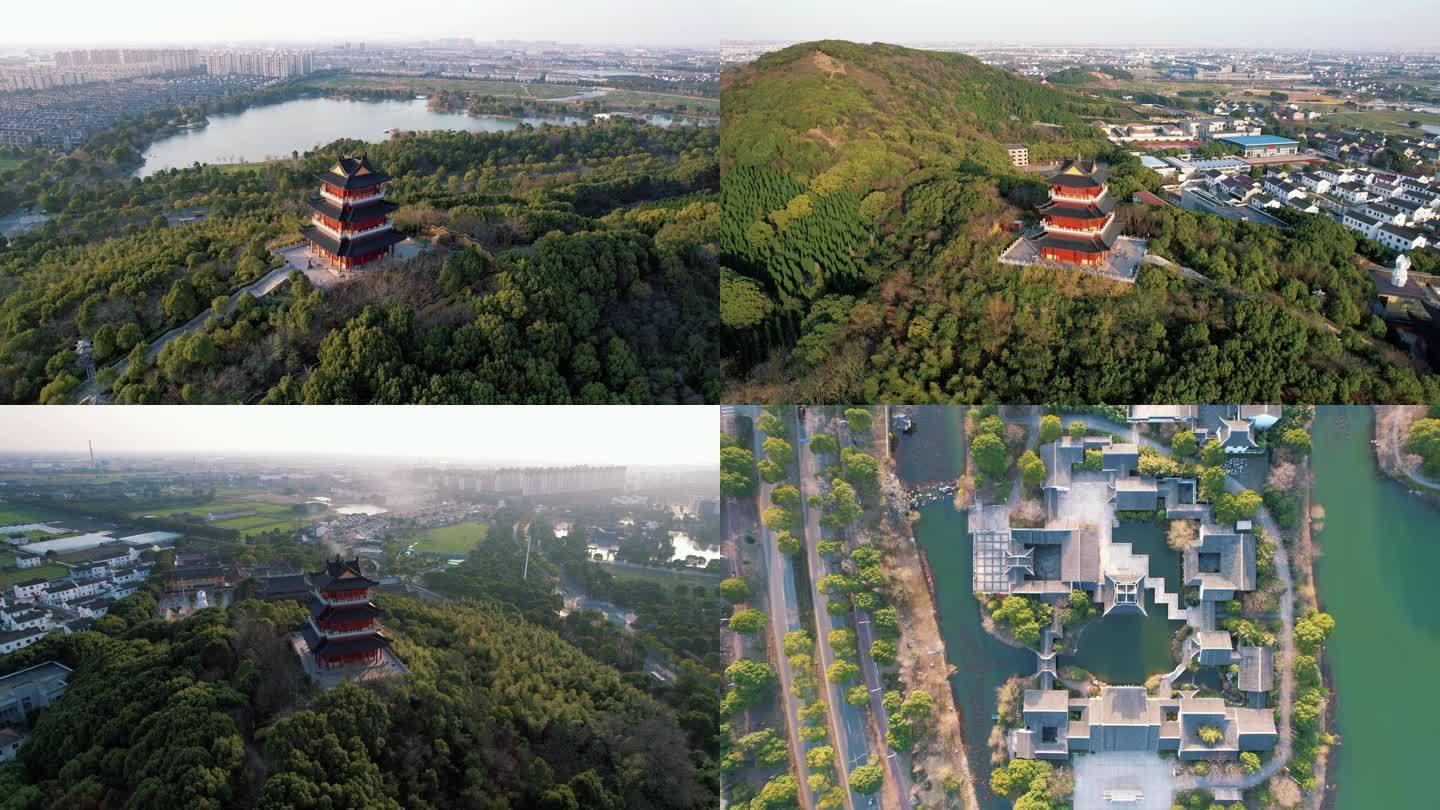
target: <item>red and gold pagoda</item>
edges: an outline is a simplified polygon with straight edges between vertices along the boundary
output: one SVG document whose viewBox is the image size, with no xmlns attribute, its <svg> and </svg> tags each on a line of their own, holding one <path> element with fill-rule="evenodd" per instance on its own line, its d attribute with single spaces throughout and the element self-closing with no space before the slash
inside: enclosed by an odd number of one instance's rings
<svg viewBox="0 0 1440 810">
<path fill-rule="evenodd" d="M 1043 219 L 1044 234 L 1035 241 L 1042 260 L 1088 266 L 1103 265 L 1119 235 L 1114 212 L 1114 200 L 1108 196 L 1105 184 L 1096 178 L 1093 162 L 1073 160 L 1065 162 L 1056 174 L 1048 178 L 1049 201 L 1037 208 Z"/>
<path fill-rule="evenodd" d="M 322 182 L 320 194 L 307 200 L 312 213 L 312 224 L 300 230 L 314 253 L 336 269 L 350 270 L 375 262 L 391 254 L 395 244 L 404 239 L 392 229 L 388 216 L 399 207 L 384 198 L 383 184 L 390 178 L 369 164 L 365 156 L 356 157 L 342 156 L 332 168 L 316 177 Z"/>
<path fill-rule="evenodd" d="M 301 630 L 317 669 L 332 669 L 356 665 L 366 666 L 380 664 L 391 641 L 380 632 L 380 609 L 370 601 L 370 590 L 380 584 L 361 574 L 359 559 L 343 560 L 338 556 L 322 570 L 310 573 L 307 578 L 312 588 L 309 620 Z"/>
</svg>

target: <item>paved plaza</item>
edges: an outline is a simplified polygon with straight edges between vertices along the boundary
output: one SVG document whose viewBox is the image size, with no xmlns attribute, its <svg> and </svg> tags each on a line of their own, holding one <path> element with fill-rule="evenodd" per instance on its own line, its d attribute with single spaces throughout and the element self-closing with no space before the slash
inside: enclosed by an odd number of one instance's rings
<svg viewBox="0 0 1440 810">
<path fill-rule="evenodd" d="M 1040 258 L 1036 243 L 1022 236 L 1002 253 L 998 260 L 1002 263 L 1014 265 L 1052 267 L 1058 269 L 1073 269 L 1112 280 L 1130 283 L 1135 281 L 1137 270 L 1144 257 L 1147 244 L 1145 240 L 1122 236 L 1117 239 L 1104 263 L 1097 266 L 1085 266 L 1045 261 Z"/>
<path fill-rule="evenodd" d="M 1074 810 L 1170 810 L 1175 788 L 1173 762 L 1150 752 L 1108 752 L 1075 756 L 1073 760 L 1075 773 Z"/>
<path fill-rule="evenodd" d="M 287 263 L 293 269 L 303 272 L 312 285 L 322 289 L 328 289 L 353 280 L 369 269 L 370 265 L 360 271 L 340 271 L 330 267 L 323 259 L 313 253 L 309 244 L 303 242 L 296 245 L 278 250 L 274 254 Z M 410 237 L 394 246 L 394 260 L 405 260 L 415 257 L 424 249 L 424 245 Z"/>
</svg>

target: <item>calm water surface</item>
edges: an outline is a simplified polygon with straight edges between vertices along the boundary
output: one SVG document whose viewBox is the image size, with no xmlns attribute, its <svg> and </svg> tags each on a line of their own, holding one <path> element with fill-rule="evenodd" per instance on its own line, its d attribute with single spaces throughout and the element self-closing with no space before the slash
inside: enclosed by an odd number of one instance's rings
<svg viewBox="0 0 1440 810">
<path fill-rule="evenodd" d="M 1035 670 L 1035 653 L 1006 646 L 985 633 L 980 623 L 979 606 L 972 593 L 972 563 L 967 514 L 956 509 L 948 498 L 923 506 L 915 529 L 917 542 L 926 552 L 936 580 L 936 603 L 948 661 L 956 667 L 951 683 L 984 810 L 1008 810 L 1011 803 L 989 792 L 989 750 L 986 744 L 995 710 L 996 689 L 1011 675 Z M 924 406 L 914 409 L 915 432 L 899 438 L 896 445 L 897 472 L 907 483 L 918 484 L 957 479 L 964 471 L 964 443 L 960 407 Z"/>
<path fill-rule="evenodd" d="M 1322 552 L 1316 573 L 1322 605 L 1336 620 L 1336 633 L 1328 647 L 1327 659 L 1338 695 L 1338 729 L 1343 741 L 1327 778 L 1337 786 L 1336 810 L 1437 806 L 1433 774 L 1436 752 L 1434 730 L 1440 727 L 1440 701 L 1406 697 L 1429 692 L 1426 682 L 1440 671 L 1440 616 L 1437 612 L 1435 576 L 1440 569 L 1440 510 L 1377 473 L 1372 452 L 1373 414 L 1369 408 L 1336 406 L 1318 408 L 1313 456 L 1315 475 L 1314 501 L 1325 508 L 1324 529 L 1317 536 Z"/>
<path fill-rule="evenodd" d="M 330 98 L 305 98 L 251 108 L 238 113 L 212 115 L 204 128 L 182 131 L 151 144 L 144 154 L 144 162 L 135 174 L 142 178 L 164 169 L 189 167 L 195 163 L 223 164 L 283 158 L 344 137 L 379 143 L 389 138 L 388 130 L 420 131 L 449 130 L 499 132 L 514 130 L 522 124 L 583 125 L 593 120 L 588 116 L 559 115 L 516 118 L 430 110 L 425 99 L 365 101 Z M 645 120 L 659 126 L 669 126 L 687 121 L 662 115 L 650 115 Z"/>
</svg>

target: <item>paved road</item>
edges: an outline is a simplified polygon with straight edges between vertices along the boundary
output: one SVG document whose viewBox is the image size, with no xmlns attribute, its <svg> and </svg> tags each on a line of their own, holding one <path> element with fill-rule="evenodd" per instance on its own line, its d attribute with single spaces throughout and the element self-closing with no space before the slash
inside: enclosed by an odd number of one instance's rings
<svg viewBox="0 0 1440 810">
<path fill-rule="evenodd" d="M 222 315 L 228 315 L 234 312 L 240 296 L 247 291 L 257 298 L 265 297 L 287 279 L 292 268 L 287 264 L 274 269 L 258 280 L 232 294 Z M 205 324 L 217 317 L 208 306 L 202 312 L 183 325 L 167 332 L 151 344 L 146 353 L 147 361 L 153 361 L 164 347 L 182 335 L 197 331 Z M 93 376 L 85 382 L 73 395 L 75 402 L 83 402 L 98 394 Z M 128 368 L 128 356 L 111 366 L 118 376 L 123 376 Z"/>
<path fill-rule="evenodd" d="M 854 610 L 862 676 L 870 697 L 870 716 L 876 727 L 878 743 L 885 751 L 885 767 L 896 793 L 901 810 L 912 810 L 911 792 L 912 788 L 910 774 L 905 761 L 889 748 L 888 741 L 889 724 L 887 711 L 883 705 L 883 681 L 879 666 L 868 653 L 874 634 L 869 615 L 864 611 Z M 842 446 L 852 445 L 854 440 L 849 433 L 848 423 L 843 419 L 836 419 L 836 438 Z M 887 436 L 889 430 L 888 409 L 882 409 L 880 414 Z M 849 528 L 851 536 L 856 536 L 857 527 L 853 523 Z"/>
<path fill-rule="evenodd" d="M 789 556 L 780 552 L 772 532 L 761 522 L 757 522 L 757 538 L 763 547 L 762 572 L 766 587 L 770 620 L 767 624 L 772 636 L 775 668 L 780 681 L 779 690 L 785 714 L 789 747 L 800 774 L 806 773 L 803 764 L 807 746 L 800 736 L 799 705 L 792 688 L 794 677 L 788 658 L 784 655 L 783 642 L 785 633 L 801 627 L 793 571 Z M 755 504 L 757 516 L 769 503 L 774 486 L 760 480 Z M 810 810 L 816 804 L 814 795 L 803 778 L 798 780 L 801 810 Z M 753 451 L 757 459 L 763 456 L 762 447 L 764 436 L 757 426 L 753 433 Z M 754 420 L 760 413 L 760 406 L 745 406 L 749 416 Z"/>
<path fill-rule="evenodd" d="M 810 449 L 808 424 L 799 424 L 795 444 L 800 470 L 801 509 L 805 524 L 803 543 L 809 566 L 818 651 L 822 671 L 826 672 L 837 659 L 829 642 L 829 635 L 832 630 L 850 626 L 846 618 L 828 613 L 829 598 L 818 589 L 818 581 L 833 568 L 818 552 L 817 542 L 828 538 L 819 523 L 820 510 L 808 508 L 809 497 L 820 495 L 813 454 Z M 870 754 L 864 709 L 848 704 L 844 699 L 844 689 L 825 680 L 827 712 L 834 746 L 844 767 L 841 784 L 848 784 L 848 773 L 858 766 L 868 762 Z M 870 798 L 852 790 L 846 792 L 845 809 L 870 806 Z M 807 423 L 817 415 L 809 412 L 806 419 L 796 421 Z"/>
</svg>

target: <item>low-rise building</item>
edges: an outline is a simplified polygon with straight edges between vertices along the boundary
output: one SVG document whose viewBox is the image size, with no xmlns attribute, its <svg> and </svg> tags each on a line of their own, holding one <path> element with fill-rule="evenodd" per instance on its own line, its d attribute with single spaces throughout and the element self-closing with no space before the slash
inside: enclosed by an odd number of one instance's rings
<svg viewBox="0 0 1440 810">
<path fill-rule="evenodd" d="M 1371 238 L 1380 223 L 1376 218 L 1356 209 L 1348 209 L 1342 213 L 1342 224 L 1347 228 L 1359 234 L 1365 238 Z"/>
<path fill-rule="evenodd" d="M 1381 223 L 1375 231 L 1372 237 L 1387 249 L 1397 252 L 1404 252 L 1425 247 L 1430 243 L 1424 233 L 1414 228 L 1388 223 Z"/>
<path fill-rule="evenodd" d="M 1067 759 L 1075 752 L 1175 752 L 1182 761 L 1236 759 L 1242 751 L 1267 751 L 1279 740 L 1272 710 L 1226 705 L 1221 698 L 1199 698 L 1192 692 L 1169 698 L 1152 697 L 1140 686 L 1106 686 L 1097 697 L 1071 698 L 1066 690 L 1025 690 L 1022 707 L 1023 726 L 1012 730 L 1008 741 L 1011 754 L 1018 758 Z"/>
<path fill-rule="evenodd" d="M 17 650 L 25 648 L 38 641 L 48 634 L 49 630 L 31 627 L 19 630 L 9 631 L 0 631 L 0 654 L 8 654 Z"/>
<path fill-rule="evenodd" d="M 44 593 L 49 581 L 44 577 L 39 577 L 16 583 L 12 587 L 12 592 L 16 600 L 34 600 Z"/>
<path fill-rule="evenodd" d="M 1240 147 L 1244 157 L 1251 158 L 1293 155 L 1298 153 L 1298 141 L 1277 136 L 1267 135 L 1221 135 L 1212 139 L 1231 144 Z"/>
<path fill-rule="evenodd" d="M 66 689 L 73 670 L 55 661 L 50 661 L 0 677 L 0 722 L 12 724 L 24 724 L 31 713 L 54 702 Z"/>
<path fill-rule="evenodd" d="M 1185 585 L 1198 588 L 1201 602 L 1223 602 L 1235 598 L 1238 593 L 1255 590 L 1256 582 L 1256 551 L 1254 538 L 1252 534 L 1202 522 L 1199 543 L 1186 549 L 1182 556 L 1183 580 Z"/>
<path fill-rule="evenodd" d="M 1022 144 L 1011 144 L 1006 147 L 1012 166 L 1019 167 L 1024 167 L 1029 166 L 1029 158 L 1028 147 Z"/>
<path fill-rule="evenodd" d="M 8 726 L 0 729 L 0 762 L 7 762 L 12 760 L 17 756 L 20 749 L 30 738 L 29 733 L 24 733 Z"/>
</svg>

